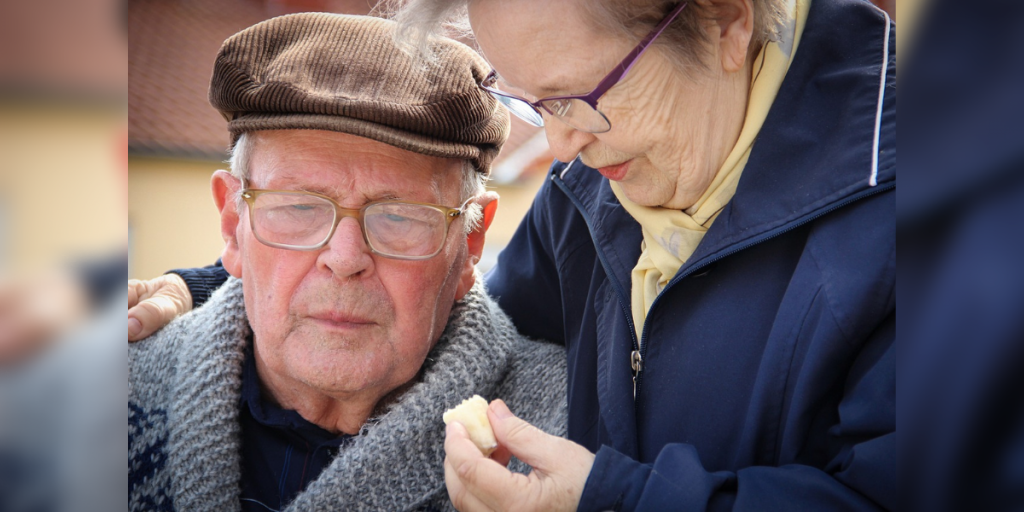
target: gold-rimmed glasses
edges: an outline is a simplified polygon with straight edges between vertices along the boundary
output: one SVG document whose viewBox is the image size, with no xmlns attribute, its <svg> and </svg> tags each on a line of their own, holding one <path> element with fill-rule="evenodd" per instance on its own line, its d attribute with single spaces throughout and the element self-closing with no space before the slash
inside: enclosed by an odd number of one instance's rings
<svg viewBox="0 0 1024 512">
<path fill-rule="evenodd" d="M 251 229 L 259 242 L 272 247 L 302 251 L 319 250 L 329 242 L 341 220 L 349 216 L 359 221 L 365 243 L 373 253 L 390 258 L 409 260 L 419 260 L 431 258 L 440 252 L 446 239 L 451 222 L 461 216 L 472 199 L 467 199 L 461 206 L 454 208 L 434 204 L 395 200 L 372 201 L 358 209 L 344 208 L 331 198 L 317 193 L 291 190 L 246 189 L 241 192 L 241 197 L 248 205 Z"/>
</svg>

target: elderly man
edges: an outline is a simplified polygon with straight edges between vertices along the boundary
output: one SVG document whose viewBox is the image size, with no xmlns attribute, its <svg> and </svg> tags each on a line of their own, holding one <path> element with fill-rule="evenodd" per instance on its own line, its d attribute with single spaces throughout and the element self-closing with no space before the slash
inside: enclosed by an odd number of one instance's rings
<svg viewBox="0 0 1024 512">
<path fill-rule="evenodd" d="M 381 19 L 321 14 L 300 14 L 273 19 L 245 30 L 226 41 L 217 58 L 210 91 L 211 103 L 227 118 L 234 141 L 230 173 L 217 170 L 211 183 L 225 245 L 221 260 L 233 277 L 201 308 L 181 318 L 129 351 L 129 503 L 132 510 L 434 510 L 450 507 L 444 483 L 442 412 L 472 394 L 503 399 L 520 415 L 549 432 L 565 432 L 565 358 L 559 347 L 522 339 L 477 282 L 475 270 L 497 195 L 483 192 L 482 182 L 508 131 L 508 113 L 477 85 L 487 69 L 471 49 L 451 40 L 438 41 L 438 62 L 426 66 L 413 62 L 392 43 L 393 23 Z"/>
</svg>

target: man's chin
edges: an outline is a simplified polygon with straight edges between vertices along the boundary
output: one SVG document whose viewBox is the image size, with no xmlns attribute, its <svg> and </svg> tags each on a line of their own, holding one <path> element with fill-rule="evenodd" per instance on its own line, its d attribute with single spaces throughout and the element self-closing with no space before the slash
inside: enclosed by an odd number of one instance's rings
<svg viewBox="0 0 1024 512">
<path fill-rule="evenodd" d="M 338 348 L 326 349 L 320 347 L 288 355 L 287 373 L 294 379 L 299 381 L 325 395 L 342 395 L 366 392 L 382 385 L 382 376 L 386 376 L 390 371 L 387 355 L 376 351 L 347 348 Z"/>
<path fill-rule="evenodd" d="M 308 354 L 312 357 L 330 358 L 337 357 L 351 357 L 359 353 L 372 352 L 374 348 L 386 344 L 382 337 L 378 326 L 349 326 L 327 325 L 317 322 L 304 322 L 295 328 L 287 335 L 283 347 L 287 352 Z"/>
</svg>

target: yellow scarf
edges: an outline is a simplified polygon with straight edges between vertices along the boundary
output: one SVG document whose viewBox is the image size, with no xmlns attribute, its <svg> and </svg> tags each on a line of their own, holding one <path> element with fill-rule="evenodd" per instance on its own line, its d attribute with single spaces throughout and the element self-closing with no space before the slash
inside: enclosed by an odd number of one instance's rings
<svg viewBox="0 0 1024 512">
<path fill-rule="evenodd" d="M 781 86 L 797 48 L 807 17 L 811 0 L 788 0 L 788 19 L 781 30 L 781 41 L 766 44 L 753 63 L 753 75 L 744 123 L 738 140 L 706 191 L 696 203 L 684 211 L 642 206 L 628 200 L 617 182 L 611 182 L 611 189 L 629 214 L 641 224 L 643 236 L 642 253 L 631 274 L 632 284 L 631 308 L 638 339 L 642 339 L 643 326 L 649 309 L 658 295 L 696 249 L 710 225 L 733 196 L 757 135 Z"/>
</svg>

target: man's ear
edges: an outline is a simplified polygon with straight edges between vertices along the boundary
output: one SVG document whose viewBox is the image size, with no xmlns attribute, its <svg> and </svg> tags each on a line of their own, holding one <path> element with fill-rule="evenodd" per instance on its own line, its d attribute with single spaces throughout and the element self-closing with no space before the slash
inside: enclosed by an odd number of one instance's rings
<svg viewBox="0 0 1024 512">
<path fill-rule="evenodd" d="M 242 278 L 242 268 L 237 236 L 237 230 L 240 220 L 239 213 L 236 203 L 237 194 L 241 185 L 240 181 L 228 172 L 224 170 L 216 170 L 211 179 L 211 188 L 216 206 L 220 213 L 221 221 L 221 233 L 225 243 L 221 258 L 223 267 L 233 276 L 237 278 Z"/>
<path fill-rule="evenodd" d="M 718 46 L 720 64 L 725 71 L 734 72 L 742 70 L 750 52 L 750 43 L 753 33 L 754 9 L 752 0 L 707 0 L 717 25 L 712 29 L 718 31 L 717 37 L 711 38 Z"/>
<path fill-rule="evenodd" d="M 481 257 L 485 239 L 485 235 L 494 218 L 498 203 L 499 195 L 493 191 L 487 191 L 475 201 L 482 207 L 482 218 L 479 226 L 467 235 L 468 254 L 461 273 L 458 287 L 456 293 L 455 300 L 461 300 L 469 291 L 475 282 L 476 277 L 475 268 Z"/>
</svg>

